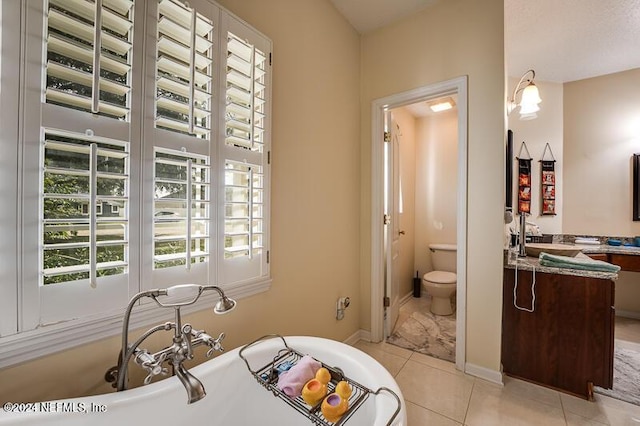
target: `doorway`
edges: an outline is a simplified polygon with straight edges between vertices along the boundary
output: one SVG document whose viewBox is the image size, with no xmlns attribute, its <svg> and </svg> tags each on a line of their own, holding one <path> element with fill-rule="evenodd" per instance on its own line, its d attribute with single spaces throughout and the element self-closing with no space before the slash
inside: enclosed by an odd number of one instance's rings
<svg viewBox="0 0 640 426">
<path fill-rule="evenodd" d="M 392 228 L 398 228 L 392 224 L 393 218 L 385 216 L 385 141 L 385 113 L 393 109 L 449 95 L 455 95 L 457 99 L 458 115 L 457 119 L 458 125 L 457 179 L 456 191 L 457 197 L 456 244 L 457 245 L 456 344 L 455 356 L 457 369 L 464 371 L 465 367 L 466 268 L 467 188 L 467 77 L 464 76 L 375 100 L 372 105 L 372 226 L 371 230 L 372 252 L 371 275 L 372 279 L 371 296 L 371 340 L 375 342 L 385 340 L 385 330 L 389 331 L 390 326 L 385 324 L 385 317 L 390 321 L 391 312 L 397 311 L 398 306 L 391 306 L 392 301 L 384 297 L 389 294 L 397 294 L 397 290 L 387 287 L 387 276 L 393 276 L 393 270 L 389 272 L 385 248 L 385 231 L 390 224 Z M 399 303 L 397 296 L 392 303 Z"/>
</svg>

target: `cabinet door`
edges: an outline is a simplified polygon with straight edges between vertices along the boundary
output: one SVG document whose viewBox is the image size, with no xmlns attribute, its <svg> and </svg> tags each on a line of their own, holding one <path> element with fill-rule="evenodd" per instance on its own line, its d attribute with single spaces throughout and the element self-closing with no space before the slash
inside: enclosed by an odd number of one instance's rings
<svg viewBox="0 0 640 426">
<path fill-rule="evenodd" d="M 531 309 L 533 273 L 529 271 L 519 271 L 514 304 L 515 270 L 504 269 L 503 308 L 502 360 L 505 373 L 588 398 L 592 389 L 588 383 L 610 389 L 613 379 L 613 312 L 614 292 L 613 281 L 566 275 L 535 273 L 535 305 L 532 312 L 516 308 L 516 304 L 522 308 Z"/>
</svg>

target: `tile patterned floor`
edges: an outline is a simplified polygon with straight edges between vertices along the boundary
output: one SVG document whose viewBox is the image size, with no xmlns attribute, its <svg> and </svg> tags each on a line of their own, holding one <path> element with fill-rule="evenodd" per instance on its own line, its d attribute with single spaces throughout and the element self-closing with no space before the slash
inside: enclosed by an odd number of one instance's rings
<svg viewBox="0 0 640 426">
<path fill-rule="evenodd" d="M 402 391 L 405 399 L 409 426 L 452 426 L 456 425 L 475 426 L 563 425 L 568 426 L 640 426 L 640 407 L 601 395 L 596 394 L 594 403 L 546 388 L 505 376 L 503 387 L 457 371 L 454 364 L 386 343 L 373 344 L 362 340 L 353 345 L 377 360 L 394 376 Z M 616 338 L 640 343 L 640 321 L 616 318 Z M 409 299 L 401 308 L 399 322 L 414 309 L 428 309 L 429 300 L 423 297 L 418 299 Z"/>
<path fill-rule="evenodd" d="M 475 426 L 562 425 L 569 426 L 600 425 L 623 426 L 640 426 L 640 407 L 597 394 L 594 403 L 523 381 L 505 377 L 503 387 L 457 371 L 454 364 L 385 343 L 372 343 L 361 340 L 354 345 L 380 362 L 394 376 L 404 395 L 408 418 L 408 426 L 451 426 L 458 425 Z"/>
</svg>

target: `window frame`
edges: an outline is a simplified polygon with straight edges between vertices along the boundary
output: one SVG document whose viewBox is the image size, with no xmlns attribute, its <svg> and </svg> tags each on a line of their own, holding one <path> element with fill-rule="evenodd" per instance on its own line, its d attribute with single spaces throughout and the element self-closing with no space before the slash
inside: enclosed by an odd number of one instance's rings
<svg viewBox="0 0 640 426">
<path fill-rule="evenodd" d="M 33 71 L 33 63 L 46 63 L 46 40 L 42 37 L 46 27 L 45 8 L 48 0 L 37 2 L 22 0 L 0 5 L 0 14 L 3 24 L 0 36 L 2 89 L 0 99 L 5 113 L 0 119 L 1 138 L 10 155 L 0 161 L 9 167 L 0 169 L 4 184 L 1 190 L 17 202 L 15 209 L 0 214 L 6 219 L 0 229 L 9 232 L 10 238 L 3 239 L 7 254 L 0 262 L 9 272 L 8 279 L 0 284 L 3 295 L 0 302 L 0 368 L 25 361 L 121 333 L 122 316 L 126 302 L 138 292 L 151 288 L 162 288 L 150 276 L 153 260 L 153 154 L 156 132 L 150 132 L 149 124 L 155 122 L 155 105 L 149 103 L 155 96 L 155 80 L 149 77 L 149 66 L 155 67 L 155 44 L 151 45 L 156 26 L 150 14 L 157 8 L 157 2 L 134 2 L 133 43 L 129 122 L 109 123 L 97 117 L 44 102 L 46 70 Z M 124 301 L 113 304 L 101 313 L 86 315 L 41 325 L 42 295 L 38 277 L 41 261 L 40 232 L 40 211 L 41 196 L 40 171 L 34 165 L 40 161 L 42 132 L 45 127 L 55 128 L 55 123 L 64 123 L 63 130 L 83 133 L 90 128 L 96 136 L 113 137 L 113 128 L 119 134 L 126 134 L 131 156 L 129 198 L 129 210 L 129 284 L 120 298 Z M 227 295 L 237 299 L 268 291 L 271 283 L 269 264 L 265 261 L 264 273 L 249 279 L 223 283 L 219 277 L 222 261 L 219 214 L 225 196 L 220 184 L 222 142 L 218 142 L 223 98 L 215 92 L 211 103 L 210 180 L 211 201 L 210 208 L 210 258 L 207 282 L 223 286 Z M 271 52 L 271 40 L 211 0 L 190 0 L 191 7 L 213 10 L 218 23 L 214 38 L 219 41 L 224 21 L 237 22 L 250 28 L 254 35 L 268 46 L 267 55 Z M 147 303 L 134 308 L 130 325 L 132 329 L 172 318 L 173 313 Z M 265 253 L 269 250 L 269 203 L 270 195 L 269 164 L 264 160 L 265 186 Z M 209 308 L 218 300 L 215 294 L 205 294 L 198 302 L 182 309 L 187 313 Z M 222 47 L 218 42 L 213 73 L 218 79 L 224 65 Z M 62 303 L 75 293 L 56 291 L 57 299 Z M 270 110 L 265 121 L 265 134 L 270 137 Z M 178 137 L 172 148 L 185 146 L 187 139 Z M 42 123 L 33 123 L 34 111 L 41 111 Z M 270 107 L 271 69 L 269 65 L 268 103 Z M 269 158 L 270 139 L 265 144 L 264 158 Z M 154 57 L 154 63 L 149 65 L 150 55 Z M 181 279 L 170 285 L 185 283 Z M 220 89 L 214 81 L 214 92 Z M 16 183 L 6 188 L 6 183 Z"/>
</svg>

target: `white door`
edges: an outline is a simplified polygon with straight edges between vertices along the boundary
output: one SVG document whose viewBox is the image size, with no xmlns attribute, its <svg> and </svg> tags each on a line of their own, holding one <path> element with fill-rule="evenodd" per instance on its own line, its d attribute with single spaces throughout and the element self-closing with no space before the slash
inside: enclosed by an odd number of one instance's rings
<svg viewBox="0 0 640 426">
<path fill-rule="evenodd" d="M 385 288 L 386 303 L 384 316 L 385 320 L 385 338 L 391 334 L 398 318 L 399 310 L 399 282 L 400 270 L 399 266 L 400 246 L 400 236 L 405 233 L 400 228 L 400 204 L 401 200 L 400 187 L 400 130 L 391 113 L 387 112 L 385 118 L 385 213 Z"/>
</svg>

